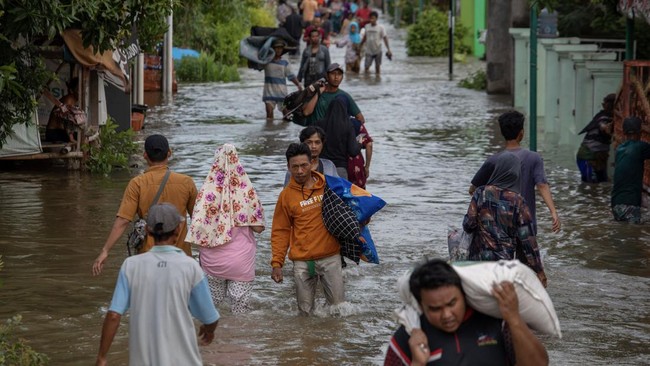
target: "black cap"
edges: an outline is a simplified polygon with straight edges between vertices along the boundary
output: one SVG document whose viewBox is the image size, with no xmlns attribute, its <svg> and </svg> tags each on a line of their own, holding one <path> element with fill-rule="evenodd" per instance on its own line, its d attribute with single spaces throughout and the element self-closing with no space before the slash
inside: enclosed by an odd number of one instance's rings
<svg viewBox="0 0 650 366">
<path fill-rule="evenodd" d="M 632 117 L 628 117 L 624 119 L 623 124 L 623 132 L 626 134 L 631 134 L 640 133 L 641 129 L 642 121 L 639 117 L 633 116 Z"/>
<path fill-rule="evenodd" d="M 145 151 L 151 161 L 157 162 L 165 160 L 169 151 L 169 147 L 168 140 L 162 135 L 151 135 L 145 139 Z"/>
<path fill-rule="evenodd" d="M 328 67 L 327 72 L 328 73 L 332 72 L 336 70 L 341 70 L 339 71 L 344 72 L 343 68 L 337 63 L 333 63 Z"/>
</svg>

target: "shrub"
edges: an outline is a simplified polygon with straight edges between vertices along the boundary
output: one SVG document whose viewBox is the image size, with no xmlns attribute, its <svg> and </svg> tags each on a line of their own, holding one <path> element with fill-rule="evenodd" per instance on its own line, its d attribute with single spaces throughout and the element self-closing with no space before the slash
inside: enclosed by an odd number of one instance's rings
<svg viewBox="0 0 650 366">
<path fill-rule="evenodd" d="M 461 87 L 476 90 L 487 90 L 487 79 L 486 72 L 481 69 L 472 73 L 465 78 L 459 81 L 458 85 Z"/>
<path fill-rule="evenodd" d="M 436 9 L 432 8 L 423 12 L 414 25 L 409 26 L 406 43 L 408 56 L 424 56 L 437 57 L 447 55 L 449 51 L 448 46 L 448 18 L 446 14 Z M 468 32 L 467 28 L 457 23 L 456 24 L 454 36 L 456 53 L 467 53 L 470 51 L 469 47 L 463 44 L 462 40 Z"/>
<path fill-rule="evenodd" d="M 83 150 L 89 154 L 89 158 L 86 161 L 86 166 L 91 173 L 110 174 L 115 167 L 122 168 L 127 168 L 130 156 L 138 151 L 138 147 L 134 140 L 134 132 L 130 129 L 121 132 L 117 132 L 117 125 L 112 118 L 109 118 L 104 126 L 100 126 L 99 143 L 83 146 Z"/>
<path fill-rule="evenodd" d="M 196 61 L 188 61 L 190 65 L 179 66 L 193 69 L 187 79 L 178 79 L 185 81 L 232 81 L 239 80 L 239 76 L 235 75 L 237 66 L 245 66 L 246 61 L 239 57 L 239 47 L 240 41 L 250 35 L 251 26 L 275 27 L 275 16 L 270 7 L 260 0 L 231 0 L 217 2 L 186 2 L 179 5 L 174 15 L 175 42 L 180 45 L 207 52 L 211 59 L 219 65 L 218 70 L 209 65 L 209 61 L 200 68 L 205 68 L 207 74 L 211 74 L 208 70 L 212 70 L 212 74 L 221 75 L 216 79 L 209 79 L 195 78 L 194 74 L 200 74 L 198 65 L 194 65 Z"/>
<path fill-rule="evenodd" d="M 213 56 L 207 53 L 201 52 L 200 57 L 185 57 L 175 62 L 176 76 L 180 82 L 192 82 L 237 81 L 240 79 L 236 65 L 228 65 L 216 62 Z"/>
<path fill-rule="evenodd" d="M 248 8 L 249 16 L 251 25 L 265 27 L 276 27 L 276 19 L 273 13 L 266 7 L 258 7 L 256 8 Z"/>
</svg>

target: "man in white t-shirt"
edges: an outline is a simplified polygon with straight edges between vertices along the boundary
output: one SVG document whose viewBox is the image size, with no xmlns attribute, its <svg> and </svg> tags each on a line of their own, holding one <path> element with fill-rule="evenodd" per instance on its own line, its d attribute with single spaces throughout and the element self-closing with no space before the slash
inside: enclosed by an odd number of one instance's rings
<svg viewBox="0 0 650 366">
<path fill-rule="evenodd" d="M 198 262 L 184 253 L 182 249 L 174 246 L 177 237 L 181 231 L 181 224 L 184 220 L 172 204 L 162 203 L 151 207 L 148 212 L 146 228 L 149 235 L 153 236 L 155 245 L 151 250 L 145 253 L 127 258 L 121 266 L 112 301 L 105 318 L 96 365 L 102 366 L 107 364 L 107 355 L 120 323 L 122 315 L 130 308 L 129 335 L 129 365 L 142 365 L 172 366 L 181 365 L 202 365 L 198 344 L 206 345 L 212 342 L 219 317 L 212 300 L 206 278 Z M 197 318 L 201 323 L 197 338 L 192 316 Z"/>
<path fill-rule="evenodd" d="M 392 53 L 390 49 L 385 29 L 382 25 L 377 24 L 378 14 L 375 10 L 370 13 L 370 23 L 365 25 L 364 30 L 365 32 L 361 44 L 366 45 L 365 54 L 365 70 L 367 73 L 374 60 L 376 74 L 380 75 L 380 70 L 382 58 L 382 39 L 387 48 L 386 55 L 390 61 L 392 57 Z"/>
</svg>

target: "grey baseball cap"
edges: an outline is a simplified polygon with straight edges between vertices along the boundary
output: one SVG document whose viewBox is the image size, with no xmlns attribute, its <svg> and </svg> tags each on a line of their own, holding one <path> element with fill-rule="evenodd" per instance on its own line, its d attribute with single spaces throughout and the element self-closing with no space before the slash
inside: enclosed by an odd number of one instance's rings
<svg viewBox="0 0 650 366">
<path fill-rule="evenodd" d="M 342 67 L 337 63 L 333 63 L 328 67 L 327 72 L 328 73 L 338 70 L 339 70 L 343 73 L 344 71 Z"/>
<path fill-rule="evenodd" d="M 185 218 L 181 216 L 174 205 L 167 203 L 161 203 L 151 207 L 147 214 L 147 227 L 153 234 L 162 234 L 171 232 L 175 230 L 181 222 L 185 221 Z"/>
</svg>

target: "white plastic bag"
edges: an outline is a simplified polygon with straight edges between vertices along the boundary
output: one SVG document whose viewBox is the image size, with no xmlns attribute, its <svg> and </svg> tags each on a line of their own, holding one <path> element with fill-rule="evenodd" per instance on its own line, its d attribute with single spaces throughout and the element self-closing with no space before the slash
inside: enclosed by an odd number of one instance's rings
<svg viewBox="0 0 650 366">
<path fill-rule="evenodd" d="M 474 233 L 468 233 L 461 229 L 454 228 L 450 226 L 448 229 L 448 246 L 450 262 L 467 261 L 469 253 L 469 248 L 473 239 Z"/>
</svg>

